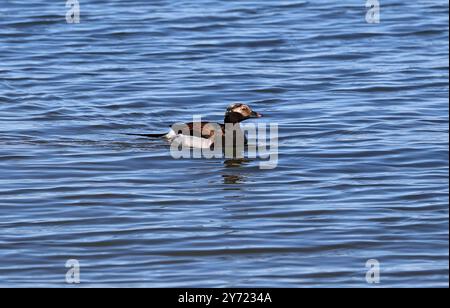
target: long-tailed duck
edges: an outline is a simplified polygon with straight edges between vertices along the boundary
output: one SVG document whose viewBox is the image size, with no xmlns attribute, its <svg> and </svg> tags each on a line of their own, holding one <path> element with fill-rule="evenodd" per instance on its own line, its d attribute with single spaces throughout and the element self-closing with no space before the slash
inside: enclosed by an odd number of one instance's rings
<svg viewBox="0 0 450 308">
<path fill-rule="evenodd" d="M 259 118 L 263 117 L 261 114 L 254 111 L 246 104 L 238 103 L 229 106 L 226 111 L 223 124 L 205 121 L 202 122 L 180 123 L 173 125 L 168 133 L 162 134 L 128 134 L 131 135 L 153 138 L 165 138 L 172 142 L 176 142 L 192 148 L 212 148 L 219 137 L 223 141 L 222 145 L 226 144 L 225 137 L 227 134 L 227 128 L 231 127 L 241 133 L 240 123 L 251 118 Z M 233 133 L 233 138 L 236 138 L 234 131 Z M 242 132 L 242 136 L 246 137 Z"/>
</svg>

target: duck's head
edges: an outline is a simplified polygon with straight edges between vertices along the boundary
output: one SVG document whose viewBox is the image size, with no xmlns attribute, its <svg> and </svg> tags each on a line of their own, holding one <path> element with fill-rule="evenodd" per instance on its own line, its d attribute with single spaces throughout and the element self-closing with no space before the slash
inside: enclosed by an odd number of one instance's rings
<svg viewBox="0 0 450 308">
<path fill-rule="evenodd" d="M 259 118 L 263 117 L 261 114 L 256 112 L 251 109 L 248 105 L 240 103 L 236 103 L 238 104 L 233 104 L 228 107 L 225 116 L 225 123 L 239 123 L 252 118 Z"/>
</svg>

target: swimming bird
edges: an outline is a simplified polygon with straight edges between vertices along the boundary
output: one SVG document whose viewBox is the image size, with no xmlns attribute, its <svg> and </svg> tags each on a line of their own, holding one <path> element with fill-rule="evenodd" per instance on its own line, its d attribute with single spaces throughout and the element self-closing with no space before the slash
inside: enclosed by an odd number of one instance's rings
<svg viewBox="0 0 450 308">
<path fill-rule="evenodd" d="M 236 145 L 236 135 L 242 134 L 246 145 L 247 141 L 246 138 L 240 127 L 240 123 L 253 118 L 260 118 L 264 116 L 257 112 L 253 111 L 251 107 L 242 103 L 237 103 L 229 106 L 226 111 L 224 119 L 224 123 L 206 122 L 179 123 L 172 125 L 169 133 L 159 134 L 127 134 L 131 135 L 152 138 L 164 138 L 172 142 L 193 148 L 214 148 L 214 144 L 221 138 L 224 146 L 226 143 L 225 138 L 227 134 L 228 127 L 232 127 L 237 133 L 233 132 L 233 145 Z"/>
</svg>

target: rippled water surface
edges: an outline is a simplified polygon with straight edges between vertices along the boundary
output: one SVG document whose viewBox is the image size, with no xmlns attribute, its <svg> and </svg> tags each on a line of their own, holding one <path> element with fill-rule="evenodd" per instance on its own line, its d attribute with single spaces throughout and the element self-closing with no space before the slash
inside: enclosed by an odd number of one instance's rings
<svg viewBox="0 0 450 308">
<path fill-rule="evenodd" d="M 312 1 L 108 0 L 81 0 L 81 24 L 66 24 L 64 1 L 0 0 L 0 286 L 65 286 L 66 260 L 77 259 L 81 264 L 81 280 L 85 286 L 203 287 L 258 286 L 287 287 L 317 286 L 366 287 L 366 260 L 377 259 L 381 264 L 381 286 L 448 286 L 448 69 L 448 1 L 382 1 L 381 24 L 366 24 L 365 1 Z M 191 120 L 194 113 L 220 121 L 228 103 L 242 100 L 267 116 L 260 122 L 280 124 L 279 165 L 275 170 L 259 170 L 258 160 L 235 161 L 196 159 L 173 160 L 165 141 L 128 136 L 123 133 L 153 133 L 167 130 L 168 123 Z"/>
</svg>

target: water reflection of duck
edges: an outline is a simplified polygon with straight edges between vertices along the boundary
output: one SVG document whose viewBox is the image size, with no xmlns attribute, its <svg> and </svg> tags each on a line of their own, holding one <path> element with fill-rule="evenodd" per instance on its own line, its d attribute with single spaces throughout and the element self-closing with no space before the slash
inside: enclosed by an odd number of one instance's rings
<svg viewBox="0 0 450 308">
<path fill-rule="evenodd" d="M 227 124 L 235 125 L 252 118 L 261 118 L 262 115 L 252 110 L 248 105 L 239 103 L 237 104 L 233 104 L 228 107 L 226 111 L 223 124 L 211 122 L 196 122 L 173 125 L 169 133 L 163 134 L 128 134 L 131 135 L 153 138 L 165 138 L 172 142 L 174 141 L 187 147 L 198 148 L 209 148 L 214 147 L 214 143 L 219 135 L 223 138 L 226 134 L 225 129 Z M 245 138 L 244 134 L 241 135 Z"/>
<path fill-rule="evenodd" d="M 235 170 L 234 174 L 224 174 L 222 175 L 224 182 L 224 184 L 230 185 L 237 184 L 241 184 L 245 182 L 247 177 L 243 175 L 238 171 L 240 167 L 241 167 L 246 164 L 251 162 L 251 160 L 247 159 L 232 159 L 224 161 L 224 164 L 227 169 Z"/>
<path fill-rule="evenodd" d="M 224 184 L 231 185 L 236 184 L 240 184 L 244 182 L 245 182 L 245 177 L 240 175 L 223 175 Z"/>
</svg>

